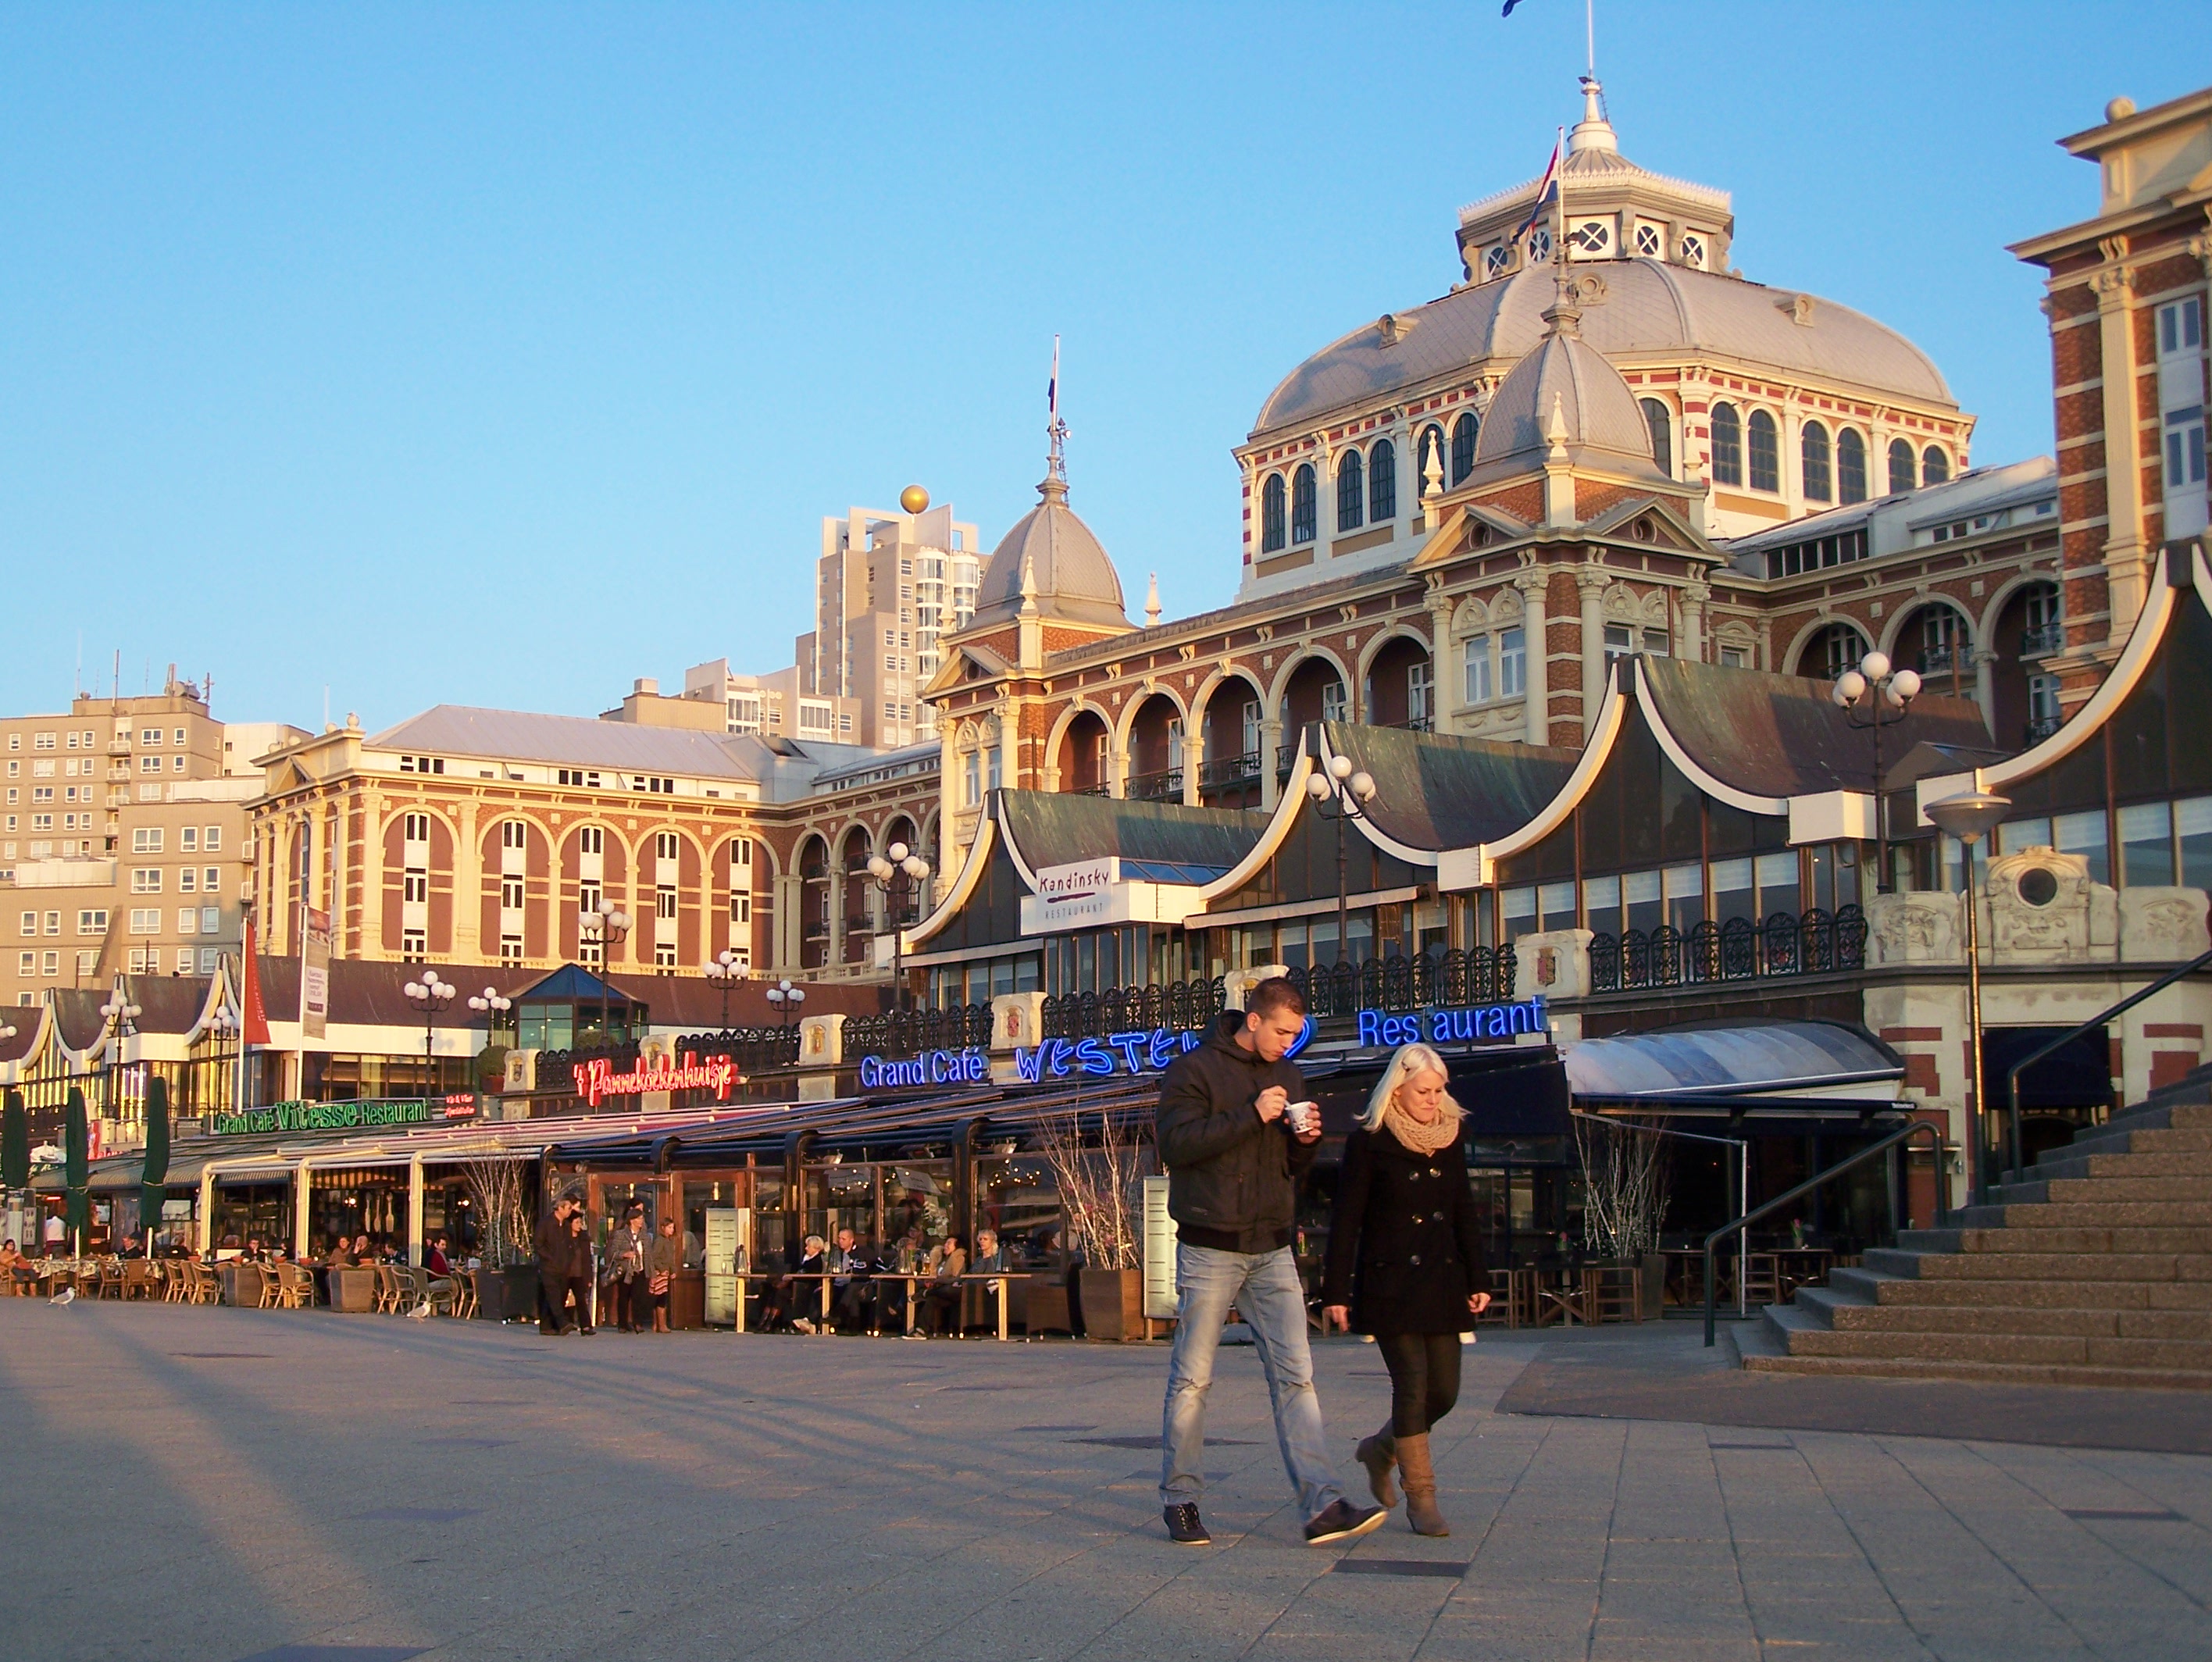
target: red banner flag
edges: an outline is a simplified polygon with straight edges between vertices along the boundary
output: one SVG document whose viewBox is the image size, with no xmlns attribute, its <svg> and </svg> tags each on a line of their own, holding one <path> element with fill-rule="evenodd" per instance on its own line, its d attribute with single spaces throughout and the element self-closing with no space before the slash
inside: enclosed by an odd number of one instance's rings
<svg viewBox="0 0 2212 1662">
<path fill-rule="evenodd" d="M 242 1030 L 244 1043 L 267 1046 L 271 1041 L 262 986 L 253 925 L 249 919 L 246 924 L 243 949 Z"/>
</svg>

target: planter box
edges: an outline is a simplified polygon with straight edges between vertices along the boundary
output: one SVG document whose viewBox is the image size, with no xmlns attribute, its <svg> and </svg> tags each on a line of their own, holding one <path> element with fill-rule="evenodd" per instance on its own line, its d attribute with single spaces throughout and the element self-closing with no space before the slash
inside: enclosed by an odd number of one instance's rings
<svg viewBox="0 0 2212 1662">
<path fill-rule="evenodd" d="M 1644 1256 L 1641 1261 L 1642 1273 L 1642 1314 L 1646 1321 L 1657 1321 L 1663 1318 L 1668 1260 L 1665 1253 L 1652 1253 Z"/>
<path fill-rule="evenodd" d="M 537 1267 L 533 1263 L 479 1273 L 477 1279 L 478 1318 L 495 1322 L 514 1319 L 538 1319 L 538 1281 Z"/>
<path fill-rule="evenodd" d="M 1095 1340 L 1128 1342 L 1141 1340 L 1144 1336 L 1143 1312 L 1143 1277 L 1141 1269 L 1116 1270 L 1083 1269 L 1079 1273 L 1080 1308 L 1086 1337 Z"/>
<path fill-rule="evenodd" d="M 326 1271 L 329 1304 L 332 1310 L 352 1313 L 368 1313 L 374 1310 L 377 1277 L 373 1270 L 359 1268 L 336 1268 Z"/>
</svg>

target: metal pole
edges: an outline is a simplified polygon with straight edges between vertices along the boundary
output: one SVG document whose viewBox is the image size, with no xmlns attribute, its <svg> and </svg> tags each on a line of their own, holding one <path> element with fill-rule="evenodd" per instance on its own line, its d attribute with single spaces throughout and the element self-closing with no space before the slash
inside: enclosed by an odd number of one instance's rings
<svg viewBox="0 0 2212 1662">
<path fill-rule="evenodd" d="M 1346 859 L 1344 828 L 1346 805 L 1342 794 L 1342 786 L 1336 786 L 1336 814 L 1337 919 L 1337 961 L 1340 967 L 1346 962 L 1347 926 Z"/>
<path fill-rule="evenodd" d="M 1873 760 L 1878 852 L 1878 863 L 1875 894 L 1889 893 L 1890 876 L 1888 838 L 1887 833 L 1887 809 L 1881 759 L 1881 735 L 1884 725 L 1881 718 L 1881 700 L 1877 696 L 1873 735 Z"/>
<path fill-rule="evenodd" d="M 1981 1183 L 1984 1164 L 1982 1124 L 1984 1083 L 1981 989 L 1978 957 L 1978 906 L 1972 878 L 1972 843 L 1964 844 L 1969 979 L 1969 1025 L 1971 1096 L 1966 1116 L 1969 1135 L 1966 1186 L 1969 1198 L 1978 1200 L 1982 1197 Z M 1942 1182 L 1939 1158 L 1937 1177 Z"/>
</svg>

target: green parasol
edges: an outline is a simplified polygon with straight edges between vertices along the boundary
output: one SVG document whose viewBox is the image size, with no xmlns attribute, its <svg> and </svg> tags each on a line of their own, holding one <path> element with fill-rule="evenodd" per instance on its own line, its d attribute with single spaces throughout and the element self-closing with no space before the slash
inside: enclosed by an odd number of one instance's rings
<svg viewBox="0 0 2212 1662">
<path fill-rule="evenodd" d="M 16 1191 L 29 1186 L 29 1143 L 27 1116 L 21 1092 L 11 1089 L 6 1093 L 4 1109 L 0 1109 L 0 1190 Z"/>
<path fill-rule="evenodd" d="M 144 1105 L 145 1135 L 140 1202 L 140 1224 L 147 1237 L 148 1255 L 152 1256 L 154 1235 L 160 1227 L 166 1193 L 166 1179 L 169 1162 L 170 1135 L 167 1089 L 165 1080 L 156 1077 L 148 1083 Z"/>
<path fill-rule="evenodd" d="M 72 1086 L 68 1094 L 64 1126 L 64 1180 L 67 1200 L 67 1223 L 80 1251 L 90 1223 L 88 1168 L 88 1140 L 86 1107 L 82 1089 Z"/>
</svg>

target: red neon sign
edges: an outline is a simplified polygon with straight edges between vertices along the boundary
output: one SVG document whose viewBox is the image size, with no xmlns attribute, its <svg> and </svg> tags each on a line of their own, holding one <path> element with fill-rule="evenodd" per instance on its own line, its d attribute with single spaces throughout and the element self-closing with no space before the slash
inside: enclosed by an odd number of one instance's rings
<svg viewBox="0 0 2212 1662">
<path fill-rule="evenodd" d="M 672 1057 L 658 1065 L 641 1064 L 627 1074 L 614 1074 L 611 1060 L 602 1056 L 572 1066 L 577 1092 L 594 1108 L 606 1097 L 704 1089 L 712 1090 L 718 1100 L 726 1101 L 739 1077 L 733 1060 L 726 1056 L 709 1056 L 703 1060 L 687 1052 L 679 1065 Z"/>
</svg>

